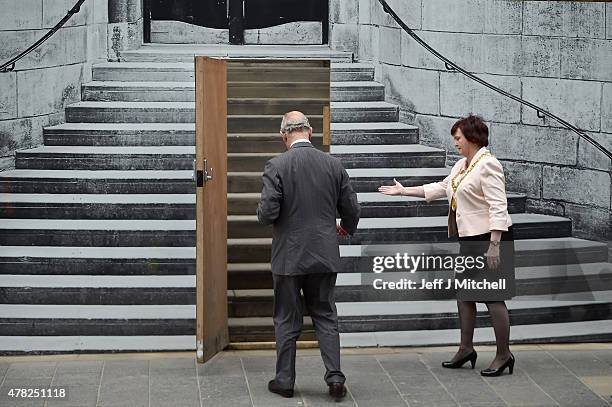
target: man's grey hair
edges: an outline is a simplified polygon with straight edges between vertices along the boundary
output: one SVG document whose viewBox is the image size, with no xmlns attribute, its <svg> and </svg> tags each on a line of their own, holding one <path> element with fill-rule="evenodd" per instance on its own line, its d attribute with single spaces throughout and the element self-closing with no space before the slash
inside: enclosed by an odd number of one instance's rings
<svg viewBox="0 0 612 407">
<path fill-rule="evenodd" d="M 297 131 L 311 130 L 312 128 L 307 117 L 305 115 L 301 115 L 301 117 L 295 118 L 288 118 L 293 115 L 285 114 L 282 119 L 280 131 L 285 134 L 288 134 Z"/>
</svg>

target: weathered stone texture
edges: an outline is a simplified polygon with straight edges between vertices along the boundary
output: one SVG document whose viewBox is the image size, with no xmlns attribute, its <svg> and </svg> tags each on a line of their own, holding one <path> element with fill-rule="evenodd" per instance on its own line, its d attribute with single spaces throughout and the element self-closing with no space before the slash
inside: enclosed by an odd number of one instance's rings
<svg viewBox="0 0 612 407">
<path fill-rule="evenodd" d="M 603 83 L 603 89 L 601 115 L 601 131 L 603 132 L 612 133 L 612 83 Z"/>
<path fill-rule="evenodd" d="M 582 39 L 561 39 L 561 77 L 568 78 L 594 80 L 598 80 L 612 82 L 612 41 L 608 40 Z"/>
<path fill-rule="evenodd" d="M 359 25 L 359 46 L 358 55 L 360 61 L 366 61 L 379 60 L 380 48 L 378 45 L 379 43 L 379 27 L 368 25 Z"/>
<path fill-rule="evenodd" d="M 396 65 L 401 65 L 401 32 L 399 28 L 379 27 L 379 34 L 380 61 L 387 64 Z"/>
<path fill-rule="evenodd" d="M 601 151 L 591 144 L 585 139 L 579 137 L 578 146 L 578 166 L 584 168 L 594 169 L 608 171 L 612 170 L 612 161 Z M 589 136 L 609 151 L 612 151 L 612 134 L 602 133 L 588 133 Z"/>
<path fill-rule="evenodd" d="M 37 29 L 42 27 L 42 6 L 43 0 L 0 0 L 0 10 L 3 10 L 0 14 L 0 30 L 16 30 Z"/>
<path fill-rule="evenodd" d="M 505 75 L 559 77 L 559 40 L 554 38 L 521 36 L 495 35 L 485 35 L 483 40 L 484 66 L 484 72 L 488 73 Z"/>
<path fill-rule="evenodd" d="M 476 34 L 436 32 L 417 31 L 416 34 L 429 44 L 444 56 L 451 60 L 461 67 L 472 72 L 482 72 L 482 66 L 484 46 L 482 42 L 482 34 Z M 426 50 L 407 34 L 402 31 L 402 42 L 401 46 L 402 60 L 402 64 L 410 67 L 445 70 L 445 64 Z"/>
<path fill-rule="evenodd" d="M 603 208 L 609 208 L 610 202 L 610 184 L 611 182 L 610 173 L 605 172 L 564 167 L 556 167 L 544 166 L 543 171 L 543 198 L 564 201 L 572 203 L 597 206 Z"/>
<path fill-rule="evenodd" d="M 0 157 L 10 157 L 11 162 L 14 155 L 15 150 L 20 149 L 34 147 L 42 144 L 42 133 L 43 127 L 56 124 L 63 121 L 63 112 L 48 115 L 0 121 Z M 6 165 L 9 161 L 5 161 L 4 165 L 0 167 L 3 169 L 13 165 Z"/>
<path fill-rule="evenodd" d="M 520 105 L 516 102 L 501 95 L 485 87 L 458 73 L 452 73 L 442 72 L 440 82 L 440 104 L 441 114 L 445 116 L 462 117 L 470 113 L 481 115 L 485 120 L 510 123 L 520 123 Z M 498 87 L 516 95 L 520 95 L 520 78 L 488 75 L 480 75 L 479 77 Z"/>
<path fill-rule="evenodd" d="M 371 12 L 372 8 L 372 4 L 371 0 L 359 0 L 358 5 L 359 19 L 358 21 L 360 25 L 367 25 L 372 23 Z M 340 3 L 341 3 L 341 0 L 336 0 Z"/>
<path fill-rule="evenodd" d="M 439 73 L 435 71 L 430 71 L 386 65 L 382 65 L 382 82 L 385 86 L 387 98 L 397 102 L 407 109 L 416 113 L 431 114 L 439 114 L 439 102 L 438 98 L 439 90 Z"/>
<path fill-rule="evenodd" d="M 606 6 L 606 15 L 607 19 L 606 24 L 606 38 L 608 39 L 612 39 L 612 3 L 607 3 Z"/>
<path fill-rule="evenodd" d="M 67 13 L 75 4 L 76 0 L 43 0 L 43 21 L 43 27 L 50 28 L 56 25 Z M 94 5 L 89 1 L 85 1 L 81 7 L 80 11 L 74 15 L 66 22 L 65 27 L 84 25 L 93 20 Z"/>
<path fill-rule="evenodd" d="M 450 130 L 457 119 L 445 118 L 437 116 L 421 115 L 416 115 L 414 124 L 418 126 L 420 130 L 420 141 L 424 144 L 445 149 L 448 153 L 457 152 L 451 135 L 450 134 Z"/>
<path fill-rule="evenodd" d="M 16 73 L 0 73 L 0 120 L 12 118 L 16 117 L 17 113 L 17 94 Z"/>
<path fill-rule="evenodd" d="M 520 125 L 510 125 L 494 123 L 490 125 L 490 137 L 491 149 L 496 156 L 501 159 L 526 161 L 537 163 L 547 163 L 565 165 L 575 165 L 577 157 L 578 134 L 562 129 L 548 128 Z"/>
<path fill-rule="evenodd" d="M 604 38 L 605 34 L 605 12 L 603 3 L 584 2 L 536 1 L 524 1 L 523 28 L 523 34 L 529 35 Z"/>
<path fill-rule="evenodd" d="M 359 0 L 333 0 L 329 2 L 330 12 L 330 23 L 346 23 L 357 24 L 359 21 Z"/>
<path fill-rule="evenodd" d="M 388 3 L 400 18 L 412 29 L 421 29 L 421 0 L 388 0 Z M 384 12 L 383 8 L 377 0 L 371 2 L 371 19 L 372 23 L 377 25 L 398 28 L 399 26 L 390 15 Z"/>
<path fill-rule="evenodd" d="M 526 201 L 525 208 L 526 212 L 544 214 L 554 216 L 565 216 L 565 206 L 570 204 L 553 201 L 537 199 L 527 198 Z"/>
<path fill-rule="evenodd" d="M 331 28 L 331 40 L 330 40 L 332 49 L 344 51 L 357 52 L 359 40 L 359 28 L 357 24 L 333 24 Z"/>
<path fill-rule="evenodd" d="M 569 204 L 565 204 L 565 216 L 572 220 L 573 236 L 588 239 L 596 239 L 602 241 L 610 241 L 612 238 L 612 222 L 609 210 L 595 208 L 588 206 Z"/>
<path fill-rule="evenodd" d="M 485 2 L 491 0 L 427 0 L 422 2 L 422 29 L 427 30 L 453 32 L 461 32 L 482 33 L 484 29 L 484 6 Z"/>
<path fill-rule="evenodd" d="M 601 110 L 601 83 L 593 82 L 526 77 L 522 79 L 523 85 L 523 99 L 533 103 L 546 109 L 575 125 L 586 130 L 599 131 Z M 548 120 L 544 122 L 538 118 L 535 111 L 530 108 L 524 106 L 522 117 L 524 123 L 538 125 L 542 124 L 556 126 L 556 122 Z"/>
<path fill-rule="evenodd" d="M 484 2 L 484 33 L 507 34 L 520 34 L 522 26 L 522 1 L 512 0 L 488 0 Z"/>
<path fill-rule="evenodd" d="M 17 80 L 19 85 L 17 98 L 18 102 L 18 116 L 23 117 L 46 114 L 55 112 L 64 108 L 67 104 L 75 102 L 80 100 L 80 86 L 83 81 L 82 76 L 82 64 L 25 71 L 17 72 Z"/>
<path fill-rule="evenodd" d="M 542 166 L 535 164 L 531 164 L 512 162 L 502 160 L 501 162 L 504 170 L 506 185 L 506 190 L 511 192 L 522 193 L 531 198 L 541 198 L 542 172 Z"/>
</svg>

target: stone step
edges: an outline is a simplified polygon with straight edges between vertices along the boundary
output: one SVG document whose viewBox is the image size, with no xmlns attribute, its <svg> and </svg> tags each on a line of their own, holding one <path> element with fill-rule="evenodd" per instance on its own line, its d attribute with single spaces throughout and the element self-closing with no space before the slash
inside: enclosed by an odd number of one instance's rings
<svg viewBox="0 0 612 407">
<path fill-rule="evenodd" d="M 75 246 L 189 246 L 195 245 L 195 220 L 88 220 L 66 219 L 0 219 L 0 245 L 11 246 L 30 245 Z M 384 242 L 441 242 L 447 240 L 446 217 L 384 218 L 361 218 L 357 232 L 350 239 L 350 244 L 372 244 Z M 571 236 L 571 220 L 559 217 L 535 214 L 512 214 L 516 239 L 566 237 Z M 257 224 L 257 216 L 241 215 L 229 215 L 228 220 L 228 239 L 272 238 L 272 228 Z M 340 243 L 349 243 L 349 238 L 339 238 Z M 240 259 L 230 262 L 245 262 Z M 263 262 L 259 259 L 249 262 Z"/>
<path fill-rule="evenodd" d="M 43 134 L 45 146 L 56 146 L 60 145 L 75 146 L 175 146 L 195 145 L 195 125 L 191 123 L 65 123 L 44 128 Z M 419 140 L 419 133 L 417 127 L 397 122 L 384 122 L 380 123 L 331 123 L 331 140 L 333 145 L 354 144 L 362 145 L 377 144 L 416 144 Z M 243 149 L 252 149 L 259 145 L 263 148 L 260 152 L 267 151 L 267 147 L 259 144 L 259 137 L 276 147 L 283 147 L 277 132 L 260 134 L 254 133 L 236 134 L 228 133 L 228 152 L 244 152 Z M 314 133 L 313 137 L 315 145 L 321 145 L 320 134 Z"/>
<path fill-rule="evenodd" d="M 45 219 L 195 219 L 195 194 L 17 194 L 5 193 L 0 196 L 0 218 Z M 378 193 L 358 193 L 358 199 L 362 207 L 361 217 L 399 217 L 422 216 L 444 216 L 448 211 L 447 200 L 443 198 L 429 204 L 419 198 L 386 196 Z M 229 215 L 251 215 L 255 213 L 260 199 L 260 193 L 229 193 L 227 198 Z M 520 195 L 508 195 L 509 213 L 519 213 L 525 211 L 525 197 Z M 261 189 L 261 181 L 257 180 L 258 185 Z"/>
<path fill-rule="evenodd" d="M 336 82 L 331 82 L 331 97 L 332 101 L 345 102 L 382 101 L 385 99 L 385 89 L 383 84 L 371 81 L 340 81 Z"/>
<path fill-rule="evenodd" d="M 86 101 L 72 104 L 65 108 L 66 121 L 72 123 L 195 123 L 195 102 L 96 102 Z M 276 113 L 272 115 L 261 114 L 247 115 L 234 114 L 228 115 L 227 125 L 229 133 L 277 133 L 280 125 L 279 115 L 283 114 L 286 108 L 280 109 L 284 106 L 277 106 L 278 111 L 283 113 Z M 323 116 L 310 114 L 309 120 L 316 132 L 322 129 Z M 373 110 L 371 114 L 377 114 Z"/>
<path fill-rule="evenodd" d="M 43 146 L 26 150 L 20 150 L 16 152 L 15 165 L 17 169 L 82 170 L 184 170 L 193 169 L 193 161 L 195 157 L 195 146 L 168 146 L 127 147 L 57 146 Z M 228 153 L 227 167 L 230 172 L 245 171 L 262 171 L 267 161 L 279 153 Z"/>
<path fill-rule="evenodd" d="M 399 119 L 399 108 L 397 105 L 381 101 L 364 102 L 332 102 L 331 107 L 332 122 L 339 123 L 351 123 L 374 122 L 397 122 Z"/>
<path fill-rule="evenodd" d="M 195 102 L 101 102 L 85 101 L 68 105 L 65 110 L 67 122 L 91 123 L 93 122 L 138 123 L 195 123 Z M 399 120 L 399 109 L 397 105 L 380 102 L 331 102 L 331 121 L 339 123 L 382 122 L 395 122 Z M 230 113 L 228 117 L 228 133 L 249 132 L 264 132 L 278 129 L 280 119 L 276 116 L 289 109 L 285 106 L 293 106 L 292 103 L 284 103 L 275 108 L 279 110 L 274 116 L 258 115 L 243 115 Z M 315 131 L 322 128 L 322 115 L 316 115 L 310 114 L 309 119 Z M 252 103 L 259 103 L 256 98 Z M 254 127 L 257 130 L 246 130 Z M 273 126 L 268 122 L 273 120 Z"/>
<path fill-rule="evenodd" d="M 330 60 L 338 62 L 351 62 L 353 58 L 352 53 L 332 50 L 327 45 L 281 45 L 257 45 L 253 46 L 246 45 L 234 46 L 211 44 L 145 44 L 135 50 L 121 51 L 122 61 L 133 62 L 139 61 L 148 62 L 193 62 L 195 55 L 204 55 L 215 58 L 244 59 L 256 59 L 267 60 L 282 59 L 285 64 L 293 64 L 301 66 L 317 66 L 323 62 L 318 60 Z M 309 64 L 307 60 L 313 60 Z"/>
<path fill-rule="evenodd" d="M 246 114 L 236 111 L 240 99 L 248 98 L 261 100 L 266 99 L 280 99 L 285 95 L 290 95 L 294 98 L 301 99 L 321 99 L 328 101 L 331 96 L 331 101 L 384 101 L 384 85 L 371 81 L 353 81 L 331 82 L 327 81 L 311 82 L 301 82 L 258 79 L 250 82 L 244 81 L 228 82 L 228 113 L 233 114 Z M 132 82 L 116 81 L 94 81 L 82 85 L 82 101 L 141 101 L 148 102 L 163 101 L 176 102 L 195 101 L 195 82 L 175 81 L 168 81 L 158 82 L 137 80 Z M 299 104 L 295 109 L 302 110 L 305 114 L 309 114 L 307 107 L 292 99 L 292 103 L 282 99 L 284 105 Z"/>
<path fill-rule="evenodd" d="M 438 242 L 447 241 L 447 224 L 448 220 L 446 216 L 437 217 L 376 218 L 362 218 L 359 223 L 358 229 L 352 237 L 341 238 L 341 243 L 360 244 L 372 244 L 384 242 L 413 242 L 417 241 Z M 511 215 L 514 226 L 514 235 L 516 239 L 566 237 L 571 236 L 571 220 L 567 218 L 538 214 L 520 213 Z"/>
<path fill-rule="evenodd" d="M 195 194 L 195 185 L 192 179 L 192 170 L 168 170 L 164 171 L 146 170 L 133 170 L 129 171 L 107 170 L 90 171 L 86 170 L 29 170 L 20 169 L 0 172 L 0 187 L 7 193 L 79 194 Z M 256 172 L 228 172 L 228 193 L 260 193 L 262 186 L 262 174 L 261 169 Z"/>
<path fill-rule="evenodd" d="M 182 102 L 195 101 L 195 82 L 173 81 L 163 82 L 141 81 L 128 82 L 116 81 L 94 81 L 82 85 L 82 100 L 87 101 L 170 102 Z M 268 99 L 278 100 L 285 105 L 299 102 L 292 99 L 282 99 L 283 96 L 289 95 L 293 98 L 304 99 L 322 100 L 321 104 L 328 102 L 330 95 L 330 82 L 285 82 L 273 81 L 267 82 L 260 80 L 251 82 L 228 82 L 227 91 L 229 114 L 243 114 L 235 110 L 241 99 L 258 99 L 262 105 Z M 361 89 L 355 88 L 353 93 L 358 93 Z M 251 114 L 260 112 L 254 110 Z M 300 109 L 307 109 L 300 105 Z M 312 114 L 308 112 L 304 111 L 305 114 Z"/>
<path fill-rule="evenodd" d="M 548 266 L 516 268 L 516 297 L 511 301 L 522 308 L 535 308 L 545 302 L 550 306 L 569 301 L 579 302 L 583 304 L 604 303 L 605 307 L 590 312 L 595 320 L 606 317 L 612 305 L 612 263 L 592 263 L 567 266 Z M 370 317 L 368 327 L 361 330 L 353 326 L 343 331 L 373 331 L 431 329 L 431 325 L 425 326 L 419 324 L 419 319 L 426 319 L 423 313 L 422 303 L 436 304 L 455 299 L 454 294 L 434 294 L 420 290 L 416 291 L 394 290 L 377 290 L 362 282 L 359 275 L 345 273 L 338 276 L 335 297 L 338 304 L 339 314 L 354 316 L 356 320 L 360 318 Z M 228 298 L 230 315 L 234 317 L 259 317 L 273 315 L 273 289 L 232 290 Z M 63 304 L 61 295 L 62 287 L 56 287 L 55 295 L 49 294 L 49 303 Z M 441 314 L 442 310 L 432 312 L 438 315 L 438 329 L 451 327 Z M 382 273 L 377 276 L 396 282 L 401 278 L 410 278 L 410 273 L 402 273 L 402 276 L 390 277 Z M 27 298 L 27 290 L 15 289 L 13 299 Z M 456 304 L 452 309 L 445 311 L 451 319 L 456 317 Z M 423 272 L 411 279 L 420 284 L 421 278 L 427 278 Z M 378 326 L 376 319 L 384 320 L 387 316 L 387 324 Z M 96 290 L 92 289 L 91 300 L 97 301 Z M 390 328 L 394 317 L 400 327 Z M 558 318 L 559 314 L 551 313 L 550 318 Z M 401 321 L 413 324 L 401 326 Z M 159 301 L 165 301 L 161 292 Z"/>
<path fill-rule="evenodd" d="M 372 193 L 377 191 L 378 187 L 384 184 L 392 184 L 394 177 L 405 186 L 416 186 L 428 183 L 441 181 L 449 174 L 450 169 L 442 167 L 442 168 L 352 168 L 347 169 L 354 190 L 359 193 Z"/>
<path fill-rule="evenodd" d="M 331 127 L 332 135 L 332 145 L 372 145 L 381 144 L 385 145 L 400 144 L 415 144 L 419 142 L 419 128 L 415 126 L 410 125 L 399 122 L 371 122 L 369 123 L 332 123 Z"/>
<path fill-rule="evenodd" d="M 416 144 L 409 144 L 405 145 L 334 145 L 330 146 L 330 153 L 334 156 L 340 159 L 345 169 L 362 169 L 358 174 L 370 174 L 369 170 L 373 168 L 399 168 L 403 170 L 407 168 L 444 168 L 446 160 L 446 151 L 442 149 Z"/>
<path fill-rule="evenodd" d="M 193 62 L 189 63 L 173 62 L 104 62 L 106 63 L 95 64 L 92 69 L 94 81 L 153 81 L 157 82 L 172 81 L 195 81 Z M 228 69 L 228 81 L 243 81 L 266 80 L 305 82 L 318 82 L 329 81 L 329 68 L 317 66 L 304 67 L 296 66 L 277 66 L 273 64 L 261 65 L 255 68 L 247 66 L 236 66 L 234 62 Z M 356 63 L 331 63 L 331 81 L 370 81 L 374 79 L 374 67 L 368 64 Z"/>
<path fill-rule="evenodd" d="M 154 335 L 106 335 L 92 336 L 88 335 L 68 336 L 0 336 L 0 354 L 34 354 L 128 352 L 149 352 L 195 351 L 196 335 Z M 522 325 L 512 325 L 511 340 L 513 344 L 525 343 L 576 342 L 612 341 L 612 320 L 595 320 L 581 322 Z M 459 335 L 459 329 L 446 329 L 442 330 L 394 331 L 367 333 L 340 333 L 340 340 L 342 348 L 396 346 L 456 346 Z M 495 340 L 493 330 L 489 327 L 475 328 L 474 344 L 494 344 Z"/>
<path fill-rule="evenodd" d="M 0 337 L 3 341 L 12 336 L 60 336 L 167 335 L 178 336 L 195 334 L 195 305 L 37 305 L 3 304 L 0 308 L 0 325 L 4 336 Z M 398 320 L 399 315 L 395 314 L 386 317 L 371 312 L 382 312 L 382 307 L 376 307 L 371 304 L 356 304 L 369 311 L 368 315 L 356 315 L 339 307 L 339 329 L 343 346 L 363 346 L 374 338 L 379 341 L 385 337 L 378 345 L 391 346 L 406 345 L 406 332 L 415 331 L 428 332 L 430 340 L 448 330 L 457 330 L 458 319 L 452 310 L 453 302 L 447 300 L 446 304 L 417 304 L 410 302 L 404 305 L 422 313 L 400 315 L 406 318 Z M 520 331 L 529 326 L 540 329 L 546 327 L 549 331 L 520 338 L 520 342 L 537 339 L 555 338 L 560 325 L 565 325 L 566 331 L 560 337 L 585 339 L 586 332 L 577 327 L 590 321 L 589 339 L 612 339 L 612 321 L 606 319 L 606 310 L 610 311 L 609 292 L 598 302 L 570 301 L 525 301 L 521 299 L 507 302 L 513 324 L 512 332 Z M 229 318 L 230 338 L 232 342 L 250 342 L 273 341 L 272 319 L 268 317 Z M 490 328 L 486 313 L 480 305 L 477 317 L 477 329 Z M 311 319 L 306 317 L 302 339 L 313 338 Z M 564 321 L 559 321 L 558 315 L 565 315 Z M 515 332 L 511 340 L 518 339 Z M 397 313 L 397 304 L 392 304 Z M 567 329 L 572 324 L 575 329 Z M 385 326 L 392 329 L 382 330 Z"/>
</svg>

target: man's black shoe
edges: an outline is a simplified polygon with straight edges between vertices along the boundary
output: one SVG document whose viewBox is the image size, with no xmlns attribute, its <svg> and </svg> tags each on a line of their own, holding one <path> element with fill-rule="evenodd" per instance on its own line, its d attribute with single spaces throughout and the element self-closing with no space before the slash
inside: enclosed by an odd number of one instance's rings
<svg viewBox="0 0 612 407">
<path fill-rule="evenodd" d="M 278 394 L 286 398 L 292 398 L 294 394 L 294 390 L 292 389 L 284 389 L 279 386 L 278 385 L 275 381 L 276 380 L 270 380 L 268 384 L 268 388 L 270 392 Z"/>
<path fill-rule="evenodd" d="M 339 401 L 346 396 L 346 392 L 347 392 L 346 388 L 343 383 L 333 383 L 329 384 L 329 394 L 337 401 Z"/>
</svg>

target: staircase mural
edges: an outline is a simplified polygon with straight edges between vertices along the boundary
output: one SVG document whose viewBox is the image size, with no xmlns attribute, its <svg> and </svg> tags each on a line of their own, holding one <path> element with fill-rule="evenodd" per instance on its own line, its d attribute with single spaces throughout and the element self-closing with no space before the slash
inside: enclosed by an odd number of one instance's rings
<svg viewBox="0 0 612 407">
<path fill-rule="evenodd" d="M 150 45 L 123 54 L 125 62 L 95 64 L 92 81 L 82 87 L 82 101 L 66 107 L 66 123 L 44 129 L 44 146 L 17 152 L 15 170 L 0 173 L 1 202 L 0 211 L 0 347 L 5 353 L 36 352 L 162 350 L 195 350 L 195 199 L 191 168 L 194 155 L 194 47 Z M 384 196 L 375 192 L 378 185 L 395 178 L 407 186 L 442 180 L 448 173 L 445 150 L 419 144 L 419 128 L 399 122 L 399 106 L 385 102 L 385 88 L 374 80 L 374 66 L 351 62 L 352 54 L 307 47 L 299 51 L 283 51 L 277 57 L 332 58 L 332 153 L 340 158 L 347 169 L 363 208 L 358 232 L 349 240 L 342 240 L 343 272 L 338 279 L 338 305 L 342 346 L 394 346 L 456 343 L 459 337 L 455 301 L 406 301 L 395 293 L 381 292 L 375 296 L 361 285 L 360 273 L 371 272 L 371 257 L 364 248 L 387 250 L 400 241 L 446 241 L 446 200 L 426 204 L 422 199 Z M 228 301 L 231 342 L 273 342 L 271 279 L 269 261 L 271 229 L 257 224 L 255 210 L 261 189 L 261 175 L 265 161 L 284 150 L 276 129 L 285 110 L 299 109 L 308 114 L 315 129 L 315 145 L 321 146 L 322 117 L 312 110 L 312 101 L 321 95 L 316 85 L 319 72 L 314 62 L 311 69 L 269 71 L 274 80 L 287 83 L 262 91 L 261 79 L 245 69 L 231 77 L 228 134 Z M 606 244 L 573 237 L 570 219 L 525 212 L 525 196 L 509 193 L 509 206 L 515 226 L 517 298 L 509 303 L 514 341 L 537 342 L 608 340 L 612 337 L 612 273 Z M 485 312 L 479 313 L 476 338 L 480 343 L 494 340 Z M 315 339 L 310 323 L 306 320 L 303 340 Z"/>
</svg>

